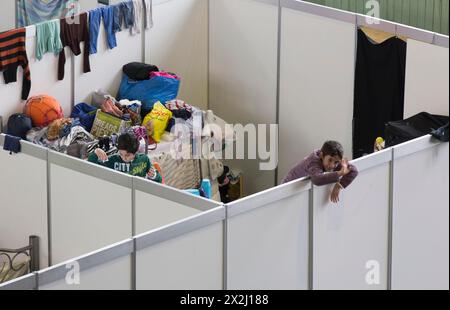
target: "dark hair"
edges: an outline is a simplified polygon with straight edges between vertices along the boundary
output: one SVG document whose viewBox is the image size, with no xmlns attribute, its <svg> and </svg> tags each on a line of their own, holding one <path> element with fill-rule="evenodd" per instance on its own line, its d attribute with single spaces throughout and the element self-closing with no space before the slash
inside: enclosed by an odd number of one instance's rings
<svg viewBox="0 0 450 310">
<path fill-rule="evenodd" d="M 119 136 L 118 141 L 118 149 L 127 151 L 129 153 L 135 154 L 138 152 L 139 148 L 139 142 L 135 135 L 130 133 L 124 133 Z"/>
<path fill-rule="evenodd" d="M 321 149 L 323 156 L 328 156 L 326 155 L 333 156 L 331 157 L 337 156 L 342 159 L 343 157 L 344 151 L 342 146 L 339 142 L 333 141 L 326 141 Z"/>
</svg>

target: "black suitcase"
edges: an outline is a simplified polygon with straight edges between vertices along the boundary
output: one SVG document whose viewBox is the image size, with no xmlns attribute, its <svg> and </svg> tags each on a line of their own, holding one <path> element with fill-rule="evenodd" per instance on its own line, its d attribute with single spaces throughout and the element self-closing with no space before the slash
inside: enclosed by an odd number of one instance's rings
<svg viewBox="0 0 450 310">
<path fill-rule="evenodd" d="M 385 135 L 386 147 L 389 147 L 400 144 L 413 139 L 429 134 L 438 129 L 446 125 L 449 121 L 449 116 L 433 115 L 426 112 L 422 112 L 407 119 L 398 121 L 388 122 L 385 128 Z"/>
</svg>

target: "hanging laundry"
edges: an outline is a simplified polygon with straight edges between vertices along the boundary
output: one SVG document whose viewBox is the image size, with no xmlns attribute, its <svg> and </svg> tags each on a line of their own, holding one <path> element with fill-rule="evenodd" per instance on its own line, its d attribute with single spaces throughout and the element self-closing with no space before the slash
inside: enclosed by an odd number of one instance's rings
<svg viewBox="0 0 450 310">
<path fill-rule="evenodd" d="M 385 124 L 389 122 L 403 119 L 404 109 L 405 70 L 406 62 L 406 44 L 403 40 L 393 37 L 379 44 L 375 44 L 370 41 L 362 30 L 359 29 L 355 78 L 354 103 L 353 130 L 353 157 L 357 158 L 373 152 L 373 144 L 376 138 L 384 136 Z"/>
<path fill-rule="evenodd" d="M 22 100 L 27 100 L 31 87 L 31 81 L 29 63 L 26 50 L 26 28 L 21 28 L 6 32 L 0 33 L 0 71 L 3 71 L 4 79 L 6 84 L 17 81 L 17 71 L 19 65 L 23 68 Z"/>
<path fill-rule="evenodd" d="M 114 6 L 114 15 L 113 30 L 115 33 L 121 31 L 122 29 L 122 24 L 124 23 L 126 29 L 131 29 L 133 26 L 135 18 L 134 6 L 132 1 L 128 1 L 126 2 L 122 2 Z"/>
<path fill-rule="evenodd" d="M 44 54 L 48 52 L 53 52 L 56 56 L 60 53 L 63 48 L 60 35 L 60 21 L 58 20 L 51 21 L 40 23 L 36 25 L 36 59 L 41 60 Z"/>
<path fill-rule="evenodd" d="M 153 23 L 152 4 L 152 0 L 144 0 L 145 10 L 145 29 L 149 29 L 153 27 Z"/>
<path fill-rule="evenodd" d="M 48 21 L 54 19 L 58 19 L 78 14 L 78 0 L 15 0 L 18 2 L 17 7 L 17 19 L 18 27 L 24 27 L 38 23 Z"/>
<path fill-rule="evenodd" d="M 131 29 L 131 34 L 137 34 L 141 33 L 143 15 L 144 11 L 144 5 L 142 0 L 132 0 L 133 5 L 134 9 L 134 19 L 133 26 Z"/>
<path fill-rule="evenodd" d="M 85 73 L 90 72 L 89 52 L 90 48 L 90 40 L 88 28 L 88 22 L 87 13 L 83 13 L 79 15 L 74 17 L 75 21 L 70 21 L 70 24 L 67 19 L 60 19 L 61 39 L 64 48 L 68 46 L 72 50 L 73 54 L 77 56 L 81 54 L 80 43 L 85 41 L 84 48 L 84 57 L 83 72 Z M 65 72 L 65 64 L 66 60 L 65 51 L 63 48 L 59 56 L 58 80 L 63 80 Z"/>
<path fill-rule="evenodd" d="M 109 6 L 101 8 L 102 14 L 105 30 L 106 28 L 107 39 L 108 45 L 111 50 L 117 46 L 116 36 L 114 30 L 113 32 L 114 18 L 114 7 L 110 6 Z"/>
<path fill-rule="evenodd" d="M 107 6 L 90 11 L 89 12 L 89 21 L 90 43 L 90 54 L 97 54 L 98 33 L 99 35 L 100 24 L 102 17 L 107 36 L 108 47 L 111 49 L 116 48 L 117 44 L 116 36 L 114 30 L 114 26 L 115 10 L 114 6 Z"/>
</svg>

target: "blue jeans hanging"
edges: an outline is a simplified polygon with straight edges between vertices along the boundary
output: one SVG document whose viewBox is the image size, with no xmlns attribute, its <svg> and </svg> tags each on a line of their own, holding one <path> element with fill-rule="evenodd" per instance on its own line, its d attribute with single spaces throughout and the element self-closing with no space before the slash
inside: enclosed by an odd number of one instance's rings
<svg viewBox="0 0 450 310">
<path fill-rule="evenodd" d="M 89 12 L 90 39 L 90 54 L 97 54 L 97 44 L 101 18 L 103 18 L 104 27 L 106 31 L 108 46 L 111 49 L 116 48 L 117 44 L 116 36 L 114 31 L 115 17 L 114 6 L 107 6 L 100 8 L 96 9 Z"/>
</svg>

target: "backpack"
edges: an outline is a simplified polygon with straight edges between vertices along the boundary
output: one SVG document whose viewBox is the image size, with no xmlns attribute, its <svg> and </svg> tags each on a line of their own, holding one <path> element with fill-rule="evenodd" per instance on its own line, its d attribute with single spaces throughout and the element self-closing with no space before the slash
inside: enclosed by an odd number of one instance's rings
<svg viewBox="0 0 450 310">
<path fill-rule="evenodd" d="M 32 122 L 31 118 L 24 114 L 14 114 L 8 119 L 7 128 L 7 134 L 13 136 L 19 137 L 22 139 L 26 139 L 26 135 L 28 131 L 32 129 Z"/>
</svg>

